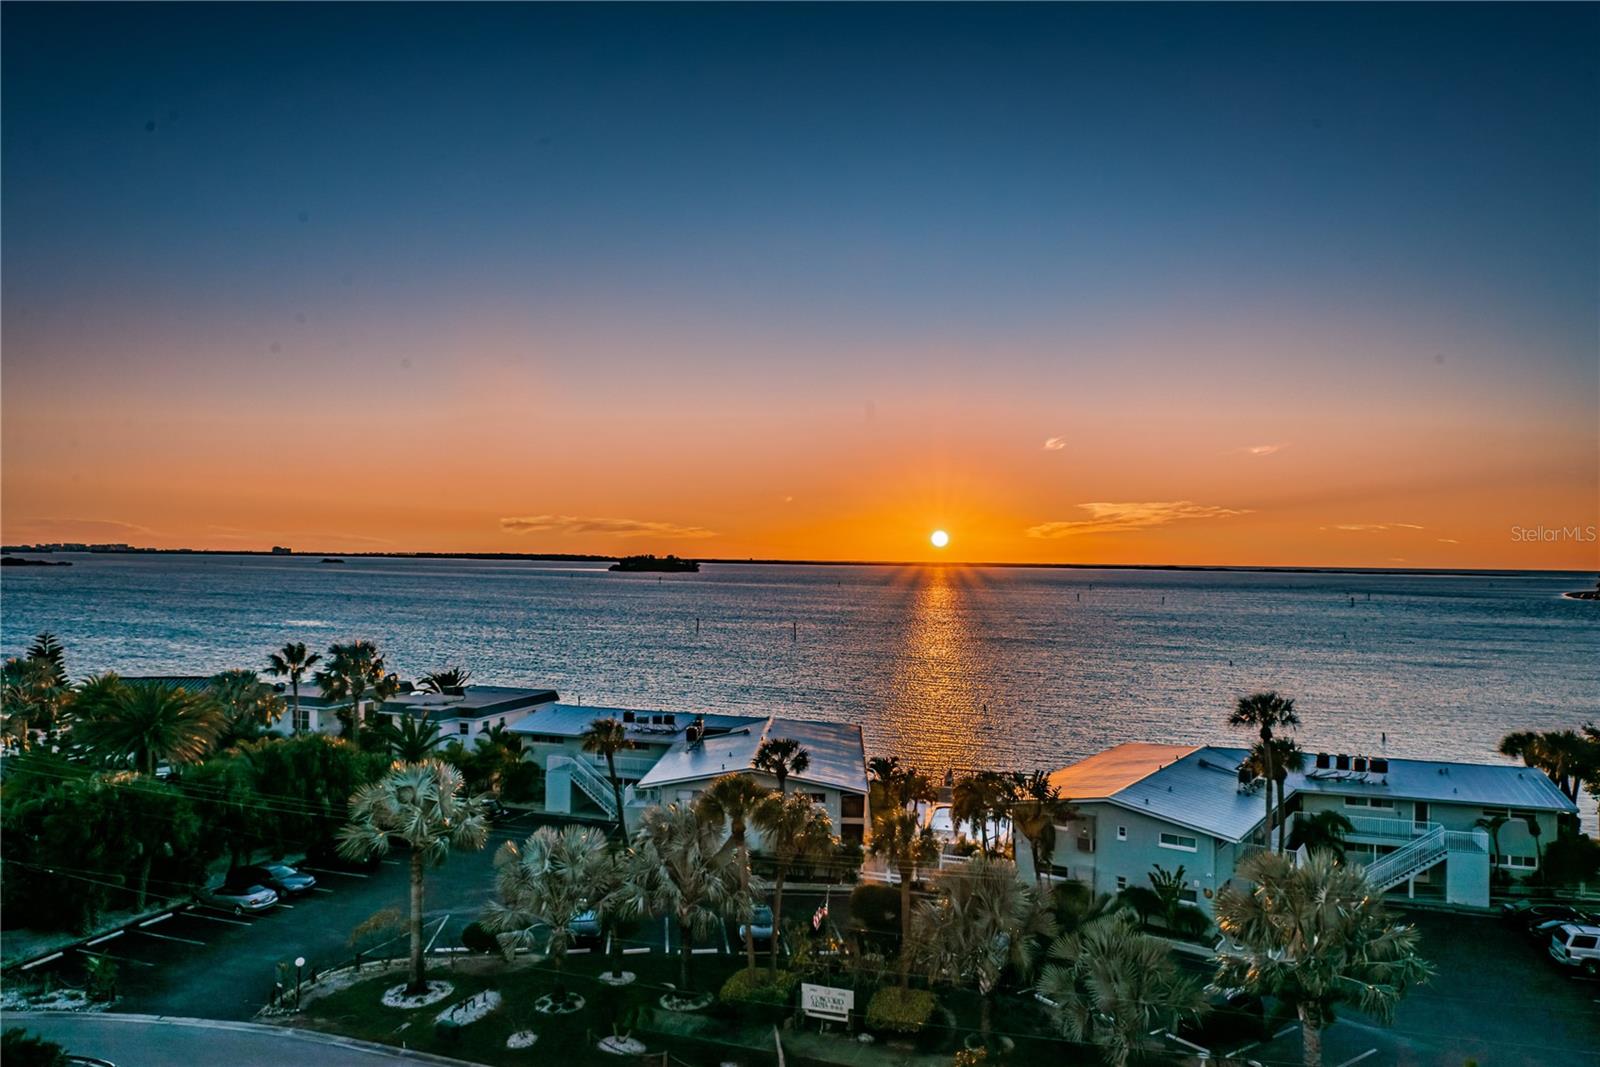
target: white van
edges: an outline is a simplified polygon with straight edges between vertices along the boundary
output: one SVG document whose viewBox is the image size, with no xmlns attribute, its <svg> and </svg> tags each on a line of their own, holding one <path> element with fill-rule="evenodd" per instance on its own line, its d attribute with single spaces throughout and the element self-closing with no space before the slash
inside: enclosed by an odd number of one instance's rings
<svg viewBox="0 0 1600 1067">
<path fill-rule="evenodd" d="M 1580 969 L 1589 977 L 1600 977 L 1600 926 L 1564 924 L 1553 930 L 1549 952 L 1556 962 L 1565 966 Z"/>
</svg>

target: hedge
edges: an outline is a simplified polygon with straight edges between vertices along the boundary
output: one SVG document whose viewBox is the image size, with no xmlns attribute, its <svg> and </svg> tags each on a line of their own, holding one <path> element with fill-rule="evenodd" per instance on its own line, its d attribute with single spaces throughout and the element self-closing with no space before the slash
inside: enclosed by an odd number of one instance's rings
<svg viewBox="0 0 1600 1067">
<path fill-rule="evenodd" d="M 721 988 L 720 999 L 726 1002 L 742 1004 L 755 1004 L 785 1006 L 789 1004 L 800 980 L 799 976 L 787 970 L 780 970 L 774 975 L 765 967 L 741 969 L 730 976 Z"/>
<path fill-rule="evenodd" d="M 893 985 L 881 989 L 872 996 L 867 1009 L 866 1024 L 871 1029 L 900 1034 L 916 1034 L 924 1028 L 937 1006 L 937 998 L 930 991 L 903 989 Z"/>
</svg>

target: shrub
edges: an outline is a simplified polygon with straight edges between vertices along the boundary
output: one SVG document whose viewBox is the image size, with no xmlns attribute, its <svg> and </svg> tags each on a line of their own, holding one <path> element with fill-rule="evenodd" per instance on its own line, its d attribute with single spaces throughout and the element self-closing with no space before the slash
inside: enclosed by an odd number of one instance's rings
<svg viewBox="0 0 1600 1067">
<path fill-rule="evenodd" d="M 780 970 L 774 976 L 766 967 L 744 968 L 730 976 L 722 986 L 719 996 L 722 1001 L 737 1005 L 754 1005 L 788 1007 L 800 980 L 799 976 L 787 970 Z"/>
<path fill-rule="evenodd" d="M 1180 907 L 1169 917 L 1167 924 L 1169 932 L 1176 937 L 1197 941 L 1204 941 L 1211 928 L 1211 924 L 1205 913 L 1196 908 Z"/>
<path fill-rule="evenodd" d="M 923 1030 L 938 1005 L 934 994 L 924 990 L 913 990 L 890 986 L 877 991 L 870 1000 L 866 1016 L 866 1025 L 871 1029 L 898 1034 L 916 1034 Z"/>
<path fill-rule="evenodd" d="M 19 1028 L 7 1028 L 0 1037 L 0 1057 L 7 1067 L 66 1067 L 68 1061 L 63 1047 Z"/>
<path fill-rule="evenodd" d="M 522 762 L 514 765 L 505 772 L 501 787 L 501 798 L 511 802 L 530 802 L 543 801 L 545 788 L 544 771 L 539 765 L 529 762 Z"/>
<path fill-rule="evenodd" d="M 461 933 L 461 944 L 471 952 L 488 953 L 495 953 L 501 950 L 499 944 L 495 936 L 485 929 L 480 922 L 474 921 L 465 926 Z"/>
<path fill-rule="evenodd" d="M 108 957 L 92 957 L 87 960 L 88 965 L 87 973 L 86 992 L 90 1000 L 97 1002 L 109 1002 L 116 998 L 118 987 L 118 972 L 116 962 Z"/>
</svg>

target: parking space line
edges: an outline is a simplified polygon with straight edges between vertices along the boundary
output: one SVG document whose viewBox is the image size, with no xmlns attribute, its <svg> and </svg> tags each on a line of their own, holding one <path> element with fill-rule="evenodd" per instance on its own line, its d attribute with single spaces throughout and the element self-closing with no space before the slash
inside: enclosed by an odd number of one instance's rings
<svg viewBox="0 0 1600 1067">
<path fill-rule="evenodd" d="M 321 887 L 312 887 L 313 892 L 328 894 L 332 894 L 333 890 Z"/>
<path fill-rule="evenodd" d="M 118 930 L 111 933 L 89 941 L 85 945 L 92 947 L 122 936 L 127 931 L 123 930 Z"/>
<path fill-rule="evenodd" d="M 649 953 L 652 949 L 648 946 L 636 946 L 634 947 L 625 947 L 621 950 L 624 955 Z"/>
<path fill-rule="evenodd" d="M 252 923 L 211 915 L 199 910 L 188 913 L 193 917 L 205 919 L 215 922 L 247 927 L 253 925 Z"/>
<path fill-rule="evenodd" d="M 292 910 L 294 909 L 295 905 L 289 904 L 281 900 L 280 900 L 276 906 Z"/>
<path fill-rule="evenodd" d="M 138 925 L 141 929 L 172 918 L 174 912 L 167 913 L 139 923 Z"/>
<path fill-rule="evenodd" d="M 52 954 L 22 965 L 20 969 L 25 970 L 62 958 L 65 952 L 56 952 Z"/>
<path fill-rule="evenodd" d="M 401 866 L 400 862 L 396 860 L 385 859 L 380 861 L 380 864 L 394 866 Z"/>
<path fill-rule="evenodd" d="M 432 950 L 435 941 L 442 932 L 451 916 L 447 913 L 440 921 L 439 927 L 430 938 L 424 951 L 428 952 Z"/>
<path fill-rule="evenodd" d="M 1376 1054 L 1378 1050 L 1374 1047 L 1365 1052 L 1337 1066 L 1340 1067 L 1350 1067 Z"/>
<path fill-rule="evenodd" d="M 203 946 L 207 943 L 199 940 L 179 937 L 140 930 L 138 933 L 148 937 L 194 945 Z"/>
<path fill-rule="evenodd" d="M 691 949 L 691 953 L 696 955 L 703 954 L 712 954 L 719 953 L 721 950 L 713 946 L 711 947 L 696 947 Z"/>
<path fill-rule="evenodd" d="M 127 963 L 148 968 L 154 968 L 157 964 L 130 957 L 89 952 L 83 949 L 77 950 L 81 955 Z"/>
<path fill-rule="evenodd" d="M 302 867 L 301 869 L 315 872 L 321 874 L 330 874 L 348 877 L 365 879 L 371 876 L 365 873 L 327 869 L 316 867 Z M 321 891 L 331 892 L 331 890 L 318 890 Z"/>
</svg>

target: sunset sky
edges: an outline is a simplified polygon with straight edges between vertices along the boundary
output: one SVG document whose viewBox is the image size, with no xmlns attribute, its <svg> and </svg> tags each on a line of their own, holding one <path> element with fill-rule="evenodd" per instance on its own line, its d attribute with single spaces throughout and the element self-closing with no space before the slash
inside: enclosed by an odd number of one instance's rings
<svg viewBox="0 0 1600 1067">
<path fill-rule="evenodd" d="M 1595 7 L 404 7 L 27 5 L 3 14 L 3 539 L 260 549 L 671 552 L 705 557 L 1596 568 L 1600 545 L 1569 530 L 1600 524 L 1600 14 Z"/>
</svg>

